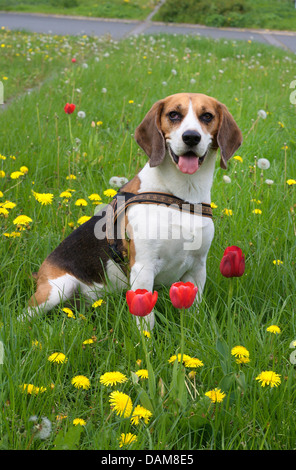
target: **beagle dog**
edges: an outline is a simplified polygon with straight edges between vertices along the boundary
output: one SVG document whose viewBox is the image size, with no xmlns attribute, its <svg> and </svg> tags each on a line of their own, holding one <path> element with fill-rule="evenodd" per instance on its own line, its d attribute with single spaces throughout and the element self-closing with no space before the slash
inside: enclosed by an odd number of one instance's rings
<svg viewBox="0 0 296 470">
<path fill-rule="evenodd" d="M 206 259 L 214 234 L 214 225 L 209 213 L 204 216 L 202 212 L 176 209 L 175 200 L 182 203 L 182 207 L 210 207 L 216 152 L 220 148 L 220 166 L 225 169 L 229 159 L 242 143 L 242 133 L 226 106 L 212 97 L 196 93 L 178 93 L 157 101 L 152 107 L 135 131 L 135 140 L 150 159 L 140 172 L 120 189 L 119 195 L 133 198 L 133 204 L 126 207 L 120 225 L 117 247 L 123 256 L 116 259 L 112 256 L 107 229 L 108 210 L 103 208 L 89 220 L 72 232 L 44 261 L 37 274 L 37 288 L 29 303 L 27 315 L 32 316 L 40 311 L 47 312 L 59 303 L 72 297 L 77 290 L 92 300 L 96 300 L 107 288 L 144 289 L 151 291 L 159 285 L 169 286 L 175 281 L 192 282 L 199 287 L 197 297 L 202 294 L 206 278 Z M 148 327 L 154 328 L 154 312 L 145 317 Z M 166 197 L 173 203 L 168 205 Z M 146 203 L 141 203 L 140 196 Z M 152 193 L 154 200 L 149 199 Z"/>
</svg>

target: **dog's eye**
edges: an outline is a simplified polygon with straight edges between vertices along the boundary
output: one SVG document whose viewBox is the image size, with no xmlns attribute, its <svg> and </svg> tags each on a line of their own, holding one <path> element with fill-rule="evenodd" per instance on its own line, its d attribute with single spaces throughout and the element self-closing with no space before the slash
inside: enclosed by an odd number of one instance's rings
<svg viewBox="0 0 296 470">
<path fill-rule="evenodd" d="M 208 113 L 205 113 L 200 116 L 200 120 L 206 123 L 207 123 L 211 122 L 214 117 L 211 113 L 207 112 Z"/>
<path fill-rule="evenodd" d="M 168 116 L 171 121 L 176 121 L 181 120 L 182 117 L 181 114 L 175 111 L 172 111 L 168 113 Z"/>
</svg>

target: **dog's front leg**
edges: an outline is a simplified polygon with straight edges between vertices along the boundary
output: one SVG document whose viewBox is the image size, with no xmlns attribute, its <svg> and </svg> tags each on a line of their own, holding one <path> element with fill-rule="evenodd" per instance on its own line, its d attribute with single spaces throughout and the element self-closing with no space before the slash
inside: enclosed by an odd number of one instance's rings
<svg viewBox="0 0 296 470">
<path fill-rule="evenodd" d="M 154 271 L 152 267 L 144 264 L 137 262 L 131 267 L 130 278 L 130 285 L 132 290 L 141 289 L 145 289 L 152 292 L 154 284 Z M 154 313 L 153 311 L 145 317 L 136 317 L 137 324 L 140 329 L 141 323 L 140 318 L 142 318 L 144 326 L 149 329 L 152 330 L 154 326 Z"/>
<path fill-rule="evenodd" d="M 206 261 L 205 259 L 201 259 L 195 264 L 194 268 L 184 274 L 181 280 L 183 282 L 191 282 L 196 286 L 198 287 L 198 293 L 197 291 L 195 302 L 196 304 L 201 301 L 203 291 L 206 280 Z"/>
</svg>

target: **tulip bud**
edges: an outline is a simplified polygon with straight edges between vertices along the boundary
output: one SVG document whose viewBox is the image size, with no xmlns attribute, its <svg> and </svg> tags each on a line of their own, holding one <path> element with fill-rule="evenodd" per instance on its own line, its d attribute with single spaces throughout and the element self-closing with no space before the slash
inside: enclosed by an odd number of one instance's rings
<svg viewBox="0 0 296 470">
<path fill-rule="evenodd" d="M 66 103 L 65 107 L 64 108 L 65 113 L 68 114 L 72 114 L 74 111 L 76 107 L 76 105 L 71 103 L 70 105 L 70 103 Z"/>
<path fill-rule="evenodd" d="M 223 276 L 228 278 L 233 277 L 240 277 L 244 274 L 245 268 L 245 260 L 244 255 L 239 247 L 235 246 L 230 246 L 232 247 L 227 247 L 225 251 L 220 264 L 220 271 Z"/>
<path fill-rule="evenodd" d="M 182 282 L 177 282 L 171 285 L 170 292 L 170 298 L 174 307 L 177 308 L 189 308 L 193 303 L 195 299 L 198 289 L 193 283 L 189 282 L 184 283 Z"/>
<path fill-rule="evenodd" d="M 156 290 L 153 294 L 145 289 L 138 289 L 135 291 L 129 290 L 126 294 L 126 299 L 129 309 L 130 313 L 136 316 L 140 316 L 142 317 L 147 315 L 151 312 L 154 307 L 157 300 L 158 294 Z"/>
</svg>

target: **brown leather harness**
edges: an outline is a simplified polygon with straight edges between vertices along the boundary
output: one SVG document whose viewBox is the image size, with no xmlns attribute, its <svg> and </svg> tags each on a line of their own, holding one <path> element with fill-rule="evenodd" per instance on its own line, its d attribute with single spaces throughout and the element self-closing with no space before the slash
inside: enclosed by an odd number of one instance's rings
<svg viewBox="0 0 296 470">
<path fill-rule="evenodd" d="M 106 216 L 106 236 L 111 254 L 112 258 L 117 262 L 122 262 L 124 259 L 123 249 L 122 242 L 120 245 L 116 235 L 118 232 L 117 227 L 121 216 L 125 215 L 127 208 L 134 204 L 161 204 L 182 211 L 205 217 L 212 218 L 212 210 L 211 205 L 206 203 L 192 204 L 170 194 L 159 192 L 144 192 L 137 194 L 125 192 L 119 192 L 114 197 L 107 209 Z"/>
</svg>

